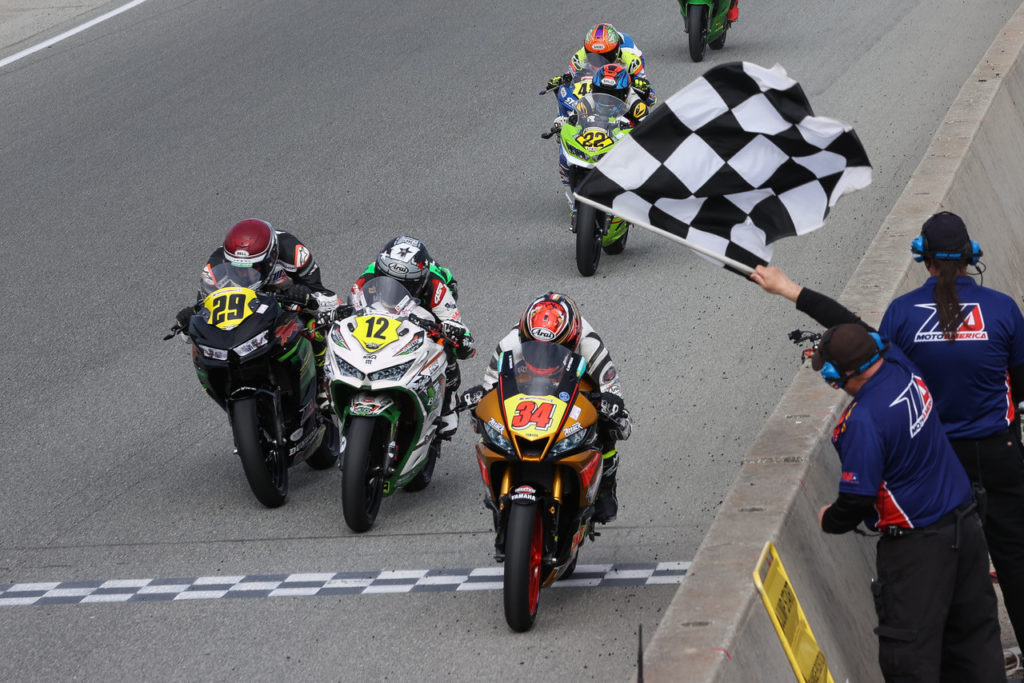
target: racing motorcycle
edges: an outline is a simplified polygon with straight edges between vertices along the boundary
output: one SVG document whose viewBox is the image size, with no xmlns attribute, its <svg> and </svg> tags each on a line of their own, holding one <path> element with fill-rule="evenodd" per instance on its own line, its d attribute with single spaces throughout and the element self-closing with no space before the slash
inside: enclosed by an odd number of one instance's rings
<svg viewBox="0 0 1024 683">
<path fill-rule="evenodd" d="M 342 450 L 342 499 L 345 522 L 355 532 L 367 531 L 374 523 L 383 498 L 403 487 L 406 491 L 421 491 L 431 480 L 441 442 L 436 435 L 437 423 L 445 398 L 446 340 L 442 328 L 401 283 L 384 276 L 367 281 L 349 297 L 353 313 L 334 323 L 328 338 L 329 349 L 327 367 L 331 399 L 339 430 L 344 436 Z"/>
<path fill-rule="evenodd" d="M 688 35 L 689 54 L 694 62 L 699 62 L 704 59 L 707 47 L 717 51 L 725 46 L 727 32 L 732 23 L 726 18 L 731 5 L 731 0 L 678 0 L 684 21 L 684 30 Z"/>
<path fill-rule="evenodd" d="M 194 367 L 203 390 L 228 414 L 236 450 L 252 492 L 263 505 L 273 508 L 284 504 L 288 490 L 288 468 L 304 460 L 314 469 L 329 469 L 337 460 L 338 436 L 334 425 L 323 416 L 316 403 L 316 374 L 311 325 L 302 320 L 297 302 L 288 303 L 284 297 L 256 291 L 260 276 L 255 270 L 225 263 L 214 266 L 201 284 L 205 298 L 185 329 L 175 326 L 165 340 L 182 332 L 191 343 Z"/>
<path fill-rule="evenodd" d="M 524 342 L 518 359 L 508 351 L 500 357 L 498 383 L 478 403 L 472 413 L 474 429 L 482 437 L 475 450 L 486 493 L 484 503 L 492 512 L 495 531 L 495 558 L 504 564 L 504 610 L 507 623 L 514 631 L 529 631 L 537 614 L 540 589 L 574 573 L 581 544 L 597 535 L 591 521 L 602 474 L 602 456 L 597 440 L 599 394 L 583 376 L 586 359 L 554 343 Z"/>
<path fill-rule="evenodd" d="M 590 92 L 580 97 L 575 105 L 575 110 L 563 124 L 542 135 L 546 140 L 558 131 L 563 154 L 569 163 L 569 192 L 575 191 L 602 157 L 621 139 L 633 129 L 626 117 L 627 104 L 610 94 Z M 579 201 L 572 213 L 572 231 L 576 237 L 576 265 L 581 275 L 590 276 L 596 272 L 602 249 L 609 254 L 619 254 L 625 249 L 630 224 L 618 218 Z"/>
</svg>

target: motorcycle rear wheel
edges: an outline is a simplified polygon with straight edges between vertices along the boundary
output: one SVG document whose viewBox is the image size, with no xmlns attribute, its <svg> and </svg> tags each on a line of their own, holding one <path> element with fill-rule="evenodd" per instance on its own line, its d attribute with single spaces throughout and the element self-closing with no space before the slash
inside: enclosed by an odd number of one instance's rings
<svg viewBox="0 0 1024 683">
<path fill-rule="evenodd" d="M 720 50 L 724 48 L 726 42 L 726 38 L 728 31 L 728 27 L 726 27 L 718 37 L 708 42 L 708 46 L 713 50 Z"/>
<path fill-rule="evenodd" d="M 627 243 L 628 231 L 617 240 L 603 247 L 603 249 L 606 254 L 613 255 L 621 254 L 624 250 Z"/>
<path fill-rule="evenodd" d="M 288 488 L 288 464 L 283 453 L 272 453 L 269 441 L 262 437 L 264 431 L 260 423 L 256 398 L 250 398 L 230 403 L 231 421 L 234 439 L 246 478 L 254 495 L 265 506 L 271 508 L 279 507 L 285 502 Z"/>
<path fill-rule="evenodd" d="M 688 40 L 689 53 L 693 62 L 701 62 L 704 58 L 707 46 L 708 6 L 701 4 L 689 4 L 686 16 Z"/>
<path fill-rule="evenodd" d="M 338 440 L 337 433 L 337 428 L 332 421 L 328 421 L 325 432 L 317 449 L 308 457 L 306 461 L 309 467 L 315 470 L 322 470 L 327 469 L 336 464 L 338 457 L 335 446 Z"/>
<path fill-rule="evenodd" d="M 419 472 L 403 487 L 406 492 L 417 492 L 423 490 L 430 484 L 440 449 L 440 439 L 435 437 L 428 450 L 427 461 Z"/>
<path fill-rule="evenodd" d="M 507 623 L 514 631 L 525 632 L 533 626 L 537 613 L 541 580 L 543 545 L 543 527 L 539 509 L 536 503 L 524 504 L 513 504 L 509 514 L 505 548 L 504 573 L 504 610 Z"/>
<path fill-rule="evenodd" d="M 601 237 L 598 225 L 599 214 L 594 207 L 580 202 L 576 214 L 576 261 L 579 272 L 584 276 L 591 276 L 595 274 L 598 266 L 601 254 Z"/>
<path fill-rule="evenodd" d="M 342 500 L 344 517 L 347 525 L 355 532 L 364 532 L 372 527 L 384 496 L 383 491 L 384 477 L 382 460 L 384 456 L 382 444 L 373 440 L 377 419 L 364 417 L 353 417 L 350 422 L 346 437 L 345 457 L 342 479 Z"/>
</svg>

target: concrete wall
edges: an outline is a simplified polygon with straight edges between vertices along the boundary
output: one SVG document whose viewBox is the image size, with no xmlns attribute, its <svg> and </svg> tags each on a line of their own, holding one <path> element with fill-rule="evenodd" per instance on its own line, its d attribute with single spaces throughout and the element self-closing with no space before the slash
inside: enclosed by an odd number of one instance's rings
<svg viewBox="0 0 1024 683">
<path fill-rule="evenodd" d="M 830 443 L 831 430 L 848 397 L 827 387 L 811 369 L 803 367 L 755 441 L 673 601 L 645 652 L 645 681 L 792 681 L 794 675 L 752 582 L 753 567 L 766 540 L 774 542 L 836 682 L 881 680 L 877 664 L 877 642 L 872 630 L 876 622 L 868 584 L 874 573 L 874 540 L 850 534 L 832 537 L 817 530 L 817 509 L 835 498 L 840 466 Z M 1020 299 L 1024 294 L 1024 115 L 1017 103 L 1024 103 L 1024 4 L 1000 34 L 958 96 L 920 164 L 839 300 L 876 326 L 890 299 L 924 281 L 925 267 L 912 261 L 908 247 L 924 219 L 938 210 L 951 210 L 963 216 L 973 239 L 981 244 L 988 269 L 983 283 Z"/>
</svg>

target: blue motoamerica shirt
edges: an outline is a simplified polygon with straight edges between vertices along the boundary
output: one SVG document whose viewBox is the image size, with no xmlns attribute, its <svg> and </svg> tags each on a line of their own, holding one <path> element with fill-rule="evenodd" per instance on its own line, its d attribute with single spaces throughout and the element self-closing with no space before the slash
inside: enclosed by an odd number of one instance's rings
<svg viewBox="0 0 1024 683">
<path fill-rule="evenodd" d="M 952 343 L 942 334 L 934 301 L 935 276 L 919 288 L 894 300 L 886 310 L 878 333 L 902 349 L 919 369 L 934 393 L 938 413 L 950 439 L 981 439 L 1006 430 L 1014 418 L 1015 409 L 1011 394 L 1009 369 L 1024 364 L 1024 318 L 1014 300 L 1000 292 L 977 285 L 970 276 L 957 277 L 956 288 L 964 318 Z"/>
<path fill-rule="evenodd" d="M 950 444 L 939 421 L 932 394 L 919 374 L 898 349 L 890 349 L 886 355 L 886 361 L 856 394 L 835 428 L 832 440 L 842 463 L 842 476 L 839 488 L 840 493 L 875 497 L 874 511 L 863 521 L 869 528 L 880 529 L 893 525 L 905 528 L 918 528 L 928 526 L 950 511 L 971 500 L 971 488 L 965 472 Z"/>
</svg>

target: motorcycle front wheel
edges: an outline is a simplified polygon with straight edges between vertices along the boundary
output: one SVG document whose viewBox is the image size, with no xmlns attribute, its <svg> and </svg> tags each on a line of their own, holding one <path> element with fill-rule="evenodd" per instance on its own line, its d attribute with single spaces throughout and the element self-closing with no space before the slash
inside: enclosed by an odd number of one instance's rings
<svg viewBox="0 0 1024 683">
<path fill-rule="evenodd" d="M 242 463 L 243 470 L 253 493 L 262 504 L 270 508 L 280 507 L 285 501 L 288 487 L 288 464 L 283 454 L 272 449 L 270 443 L 264 436 L 265 430 L 261 427 L 256 397 L 230 403 L 231 421 L 235 445 Z"/>
<path fill-rule="evenodd" d="M 504 573 L 504 610 L 507 623 L 514 631 L 525 632 L 531 628 L 535 620 L 538 608 L 541 577 L 543 545 L 543 523 L 536 503 L 525 504 L 513 504 L 509 514 L 505 548 Z"/>
<path fill-rule="evenodd" d="M 373 418 L 361 417 L 352 417 L 346 435 L 346 443 L 342 481 L 342 500 L 344 517 L 347 525 L 355 532 L 364 532 L 372 527 L 384 496 L 383 491 L 384 477 L 383 466 L 384 448 L 380 440 L 374 440 L 374 433 L 377 420 Z"/>
<path fill-rule="evenodd" d="M 576 215 L 576 261 L 579 272 L 584 276 L 591 276 L 595 274 L 598 266 L 601 254 L 601 237 L 597 224 L 599 217 L 597 210 L 592 206 L 580 202 Z"/>
<path fill-rule="evenodd" d="M 686 16 L 689 52 L 691 58 L 695 63 L 704 60 L 707 44 L 706 40 L 708 20 L 708 6 L 701 4 L 689 4 Z"/>
</svg>

